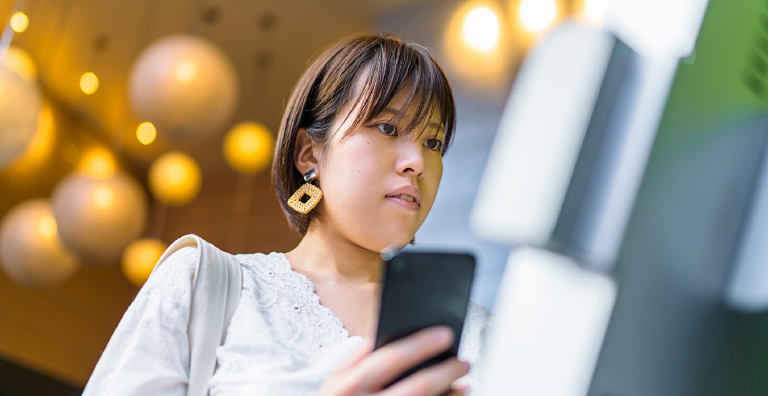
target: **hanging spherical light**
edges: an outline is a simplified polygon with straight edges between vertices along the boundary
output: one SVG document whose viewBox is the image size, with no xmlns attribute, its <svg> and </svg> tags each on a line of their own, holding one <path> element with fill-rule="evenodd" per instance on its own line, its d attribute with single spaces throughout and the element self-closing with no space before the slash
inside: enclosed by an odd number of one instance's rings
<svg viewBox="0 0 768 396">
<path fill-rule="evenodd" d="M 30 84 L 21 77 L 4 66 L 0 66 L 0 168 L 10 163 L 19 157 L 32 139 L 36 130 L 38 116 L 42 106 L 42 99 L 37 86 Z"/>
<path fill-rule="evenodd" d="M 220 132 L 232 116 L 238 97 L 238 81 L 235 69 L 225 53 L 210 41 L 193 35 L 174 35 L 157 41 L 144 50 L 132 67 L 128 84 L 129 101 L 138 119 L 149 121 L 157 128 L 159 135 L 165 135 L 177 141 L 191 139 L 203 138 Z"/>
<path fill-rule="evenodd" d="M 224 157 L 230 167 L 239 173 L 254 174 L 268 168 L 271 164 L 275 141 L 272 135 L 264 125 L 254 122 L 241 122 L 234 126 L 227 134 L 224 139 L 223 148 Z"/>
<path fill-rule="evenodd" d="M 200 168 L 194 159 L 190 156 L 182 152 L 170 152 L 160 156 L 151 164 L 148 177 L 149 186 L 152 193 L 158 200 L 166 204 L 179 206 L 187 204 L 196 197 L 201 187 L 202 181 L 202 176 Z"/>
<path fill-rule="evenodd" d="M 32 199 L 16 205 L 7 213 L 0 225 L 0 265 L 4 273 L 14 282 L 25 287 L 41 288 L 54 286 L 62 283 L 71 277 L 79 267 L 78 258 L 72 251 L 61 242 L 49 201 L 42 199 Z"/>
<path fill-rule="evenodd" d="M 152 271 L 155 265 L 165 250 L 169 246 L 160 240 L 151 238 L 146 238 L 133 241 L 127 246 L 122 255 L 121 266 L 124 276 L 135 286 L 140 287 L 145 283 Z"/>
<path fill-rule="evenodd" d="M 15 73 L 21 77 L 30 84 L 34 84 L 37 82 L 38 72 L 37 66 L 31 55 L 25 49 L 15 46 L 10 46 L 6 55 L 6 57 L 2 62 L 2 66 Z"/>
<path fill-rule="evenodd" d="M 139 183 L 125 173 L 116 172 L 107 178 L 101 179 L 92 177 L 83 172 L 78 172 L 65 177 L 56 187 L 52 196 L 52 206 L 62 240 L 82 257 L 97 263 L 115 263 L 126 245 L 140 235 L 144 229 L 147 213 L 147 204 L 145 195 Z"/>
</svg>

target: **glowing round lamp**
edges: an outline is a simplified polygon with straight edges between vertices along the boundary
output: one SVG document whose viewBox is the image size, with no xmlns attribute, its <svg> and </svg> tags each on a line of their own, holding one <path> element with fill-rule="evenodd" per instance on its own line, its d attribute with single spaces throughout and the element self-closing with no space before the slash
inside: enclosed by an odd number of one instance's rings
<svg viewBox="0 0 768 396">
<path fill-rule="evenodd" d="M 10 20 L 10 24 L 13 30 L 18 33 L 24 32 L 27 29 L 29 22 L 27 15 L 22 12 L 16 12 L 11 16 Z"/>
<path fill-rule="evenodd" d="M 168 246 L 167 244 L 158 239 L 146 238 L 133 241 L 127 246 L 122 255 L 121 266 L 124 276 L 135 286 L 140 287 L 145 283 L 152 271 L 156 263 Z"/>
<path fill-rule="evenodd" d="M 195 198 L 199 192 L 202 182 L 202 174 L 200 168 L 194 159 L 186 153 L 180 152 L 169 152 L 158 157 L 150 166 L 148 178 L 149 186 L 152 193 L 159 201 L 167 204 L 179 206 L 187 204 Z"/>
<path fill-rule="evenodd" d="M 519 7 L 520 22 L 525 29 L 531 32 L 536 33 L 542 32 L 554 22 L 557 15 L 557 5 L 555 0 L 522 0 Z"/>
<path fill-rule="evenodd" d="M 94 93 L 98 90 L 99 85 L 99 81 L 97 76 L 92 72 L 85 72 L 81 77 L 80 81 L 80 85 L 81 89 L 85 94 L 90 95 Z"/>
<path fill-rule="evenodd" d="M 145 144 L 143 145 L 148 145 L 154 142 L 156 138 L 156 129 L 152 123 L 148 122 L 143 122 L 137 127 L 136 136 L 140 143 Z"/>
<path fill-rule="evenodd" d="M 0 266 L 5 274 L 14 282 L 22 286 L 34 288 L 51 287 L 62 283 L 69 279 L 78 269 L 80 265 L 74 252 L 65 246 L 60 239 L 50 204 L 46 199 L 32 199 L 16 205 L 7 213 L 0 225 Z"/>
<path fill-rule="evenodd" d="M 2 66 L 22 77 L 27 83 L 32 84 L 36 83 L 38 75 L 38 69 L 36 63 L 27 51 L 17 46 L 10 46 L 8 50 L 6 57 L 2 62 Z"/>
<path fill-rule="evenodd" d="M 105 179 L 94 178 L 83 172 L 77 172 L 66 177 L 55 187 L 52 197 L 53 212 L 59 228 L 59 232 L 64 243 L 88 261 L 96 263 L 116 263 L 125 247 L 143 232 L 147 214 L 147 204 L 145 195 L 139 183 L 126 174 L 118 172 Z"/>
<path fill-rule="evenodd" d="M 25 150 L 15 162 L 4 171 L 6 175 L 19 180 L 28 180 L 40 171 L 54 152 L 56 141 L 56 124 L 54 115 L 50 104 L 45 102 L 38 117 L 36 132 Z"/>
<path fill-rule="evenodd" d="M 471 10 L 465 17 L 462 28 L 462 36 L 469 46 L 480 51 L 487 52 L 492 51 L 497 45 L 499 40 L 500 30 L 499 18 L 493 10 L 487 7 L 480 6 Z"/>
<path fill-rule="evenodd" d="M 225 137 L 223 147 L 224 157 L 230 167 L 239 173 L 254 174 L 259 172 L 269 167 L 272 160 L 274 145 L 275 144 L 273 136 L 264 125 L 254 122 L 243 122 L 236 125 L 229 131 Z"/>
<path fill-rule="evenodd" d="M 15 73 L 0 65 L 0 168 L 12 162 L 22 154 L 36 132 L 38 119 L 42 106 L 41 94 L 36 86 L 29 83 Z"/>
<path fill-rule="evenodd" d="M 88 149 L 79 160 L 77 168 L 91 177 L 99 179 L 109 179 L 116 171 L 117 167 L 116 160 L 112 152 L 101 146 L 95 146 Z"/>
<path fill-rule="evenodd" d="M 145 49 L 132 66 L 129 78 L 128 87 L 129 102 L 138 119 L 149 121 L 161 132 L 172 139 L 179 141 L 209 137 L 221 132 L 233 114 L 239 94 L 238 87 L 238 80 L 235 69 L 228 57 L 213 43 L 203 38 L 191 35 L 175 35 L 158 40 Z"/>
</svg>

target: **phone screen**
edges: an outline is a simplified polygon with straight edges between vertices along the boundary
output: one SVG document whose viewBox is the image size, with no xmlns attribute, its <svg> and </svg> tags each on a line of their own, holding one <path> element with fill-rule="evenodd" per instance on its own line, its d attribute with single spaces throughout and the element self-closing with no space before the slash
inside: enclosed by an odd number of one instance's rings
<svg viewBox="0 0 768 396">
<path fill-rule="evenodd" d="M 475 259 L 471 254 L 451 253 L 399 252 L 386 261 L 376 344 L 377 349 L 388 343 L 425 328 L 436 325 L 446 325 L 453 329 L 455 336 L 454 343 L 448 351 L 413 368 L 399 378 L 403 378 L 418 370 L 457 355 L 474 273 Z"/>
</svg>

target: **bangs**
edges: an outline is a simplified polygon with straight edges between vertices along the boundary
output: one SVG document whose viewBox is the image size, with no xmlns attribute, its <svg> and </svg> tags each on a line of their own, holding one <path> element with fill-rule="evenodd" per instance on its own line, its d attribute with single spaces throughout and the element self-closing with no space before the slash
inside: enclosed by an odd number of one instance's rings
<svg viewBox="0 0 768 396">
<path fill-rule="evenodd" d="M 405 136 L 415 132 L 423 133 L 435 114 L 438 116 L 440 128 L 436 133 L 445 132 L 443 146 L 440 152 L 445 153 L 451 142 L 455 126 L 455 107 L 450 86 L 443 72 L 426 49 L 416 44 L 396 45 L 390 42 L 382 42 L 378 51 L 374 51 L 373 57 L 369 61 L 359 77 L 361 83 L 352 107 L 360 106 L 360 110 L 350 129 L 353 130 L 368 122 L 385 110 L 396 94 L 410 87 L 407 99 L 393 119 L 397 121 L 407 119 L 406 127 L 398 132 Z"/>
</svg>

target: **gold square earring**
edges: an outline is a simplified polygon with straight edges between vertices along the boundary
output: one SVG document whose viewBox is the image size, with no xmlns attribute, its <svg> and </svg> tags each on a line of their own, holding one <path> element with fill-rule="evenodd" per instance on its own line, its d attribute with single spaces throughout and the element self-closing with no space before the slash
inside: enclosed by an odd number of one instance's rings
<svg viewBox="0 0 768 396">
<path fill-rule="evenodd" d="M 323 195 L 322 190 L 310 182 L 318 178 L 314 168 L 303 175 L 305 183 L 288 199 L 287 203 L 291 208 L 300 213 L 305 214 L 309 213 L 319 202 Z M 309 197 L 304 201 L 305 197 Z"/>
</svg>

